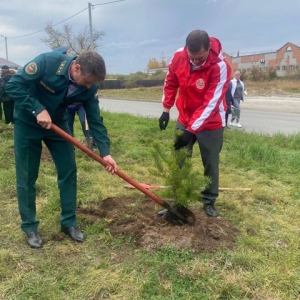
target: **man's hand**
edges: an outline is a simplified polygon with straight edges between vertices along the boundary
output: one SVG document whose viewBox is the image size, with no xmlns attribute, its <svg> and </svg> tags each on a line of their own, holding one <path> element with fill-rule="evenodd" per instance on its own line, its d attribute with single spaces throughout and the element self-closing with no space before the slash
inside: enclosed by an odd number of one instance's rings
<svg viewBox="0 0 300 300">
<path fill-rule="evenodd" d="M 159 119 L 159 124 L 160 130 L 165 130 L 167 127 L 169 121 L 170 115 L 169 117 L 169 112 L 163 112 L 160 118 Z"/>
<path fill-rule="evenodd" d="M 113 174 L 118 170 L 118 168 L 116 163 L 113 158 L 109 155 L 108 155 L 104 157 L 103 156 L 103 160 L 109 164 L 104 168 L 107 170 L 107 171 Z"/>
<path fill-rule="evenodd" d="M 176 150 L 178 150 L 186 146 L 191 142 L 195 135 L 189 131 L 185 129 L 186 130 L 181 130 L 182 132 L 182 134 L 178 136 L 174 144 L 175 151 Z"/>
<path fill-rule="evenodd" d="M 52 120 L 47 110 L 43 110 L 42 112 L 38 114 L 36 118 L 37 118 L 37 123 L 42 126 L 42 127 L 46 129 L 50 129 L 51 128 Z"/>
</svg>

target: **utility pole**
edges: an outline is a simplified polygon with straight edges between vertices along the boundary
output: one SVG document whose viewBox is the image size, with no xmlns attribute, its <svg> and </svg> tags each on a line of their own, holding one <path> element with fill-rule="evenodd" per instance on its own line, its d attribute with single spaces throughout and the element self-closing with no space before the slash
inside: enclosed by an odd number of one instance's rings
<svg viewBox="0 0 300 300">
<path fill-rule="evenodd" d="M 91 12 L 92 6 L 95 6 L 108 4 L 112 3 L 126 1 L 124 0 L 115 0 L 117 1 L 113 1 L 100 4 L 96 4 L 94 5 L 89 2 L 88 4 L 89 18 L 89 22 L 90 38 L 90 50 L 94 50 L 93 34 L 92 21 L 92 16 Z"/>
<path fill-rule="evenodd" d="M 89 1 L 88 5 L 89 15 L 89 21 L 90 37 L 90 46 L 89 50 L 94 50 L 93 43 L 93 39 L 92 24 L 92 16 L 91 11 L 92 5 Z"/>
<path fill-rule="evenodd" d="M 2 35 L 0 35 L 1 36 L 5 39 L 5 43 L 6 53 L 6 59 L 8 62 L 8 52 L 7 41 L 7 37 Z"/>
</svg>

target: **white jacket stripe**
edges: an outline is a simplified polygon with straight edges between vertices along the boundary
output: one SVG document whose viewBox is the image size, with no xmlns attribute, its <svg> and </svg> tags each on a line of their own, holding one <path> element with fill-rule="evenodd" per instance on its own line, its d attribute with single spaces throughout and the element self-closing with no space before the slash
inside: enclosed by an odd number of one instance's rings
<svg viewBox="0 0 300 300">
<path fill-rule="evenodd" d="M 222 91 L 227 79 L 227 67 L 226 62 L 222 61 L 218 63 L 220 70 L 220 80 L 218 84 L 217 85 L 212 98 L 209 102 L 207 106 L 204 110 L 200 118 L 196 119 L 194 123 L 191 126 L 192 130 L 196 131 L 204 122 L 209 116 L 214 109 L 218 102 L 222 94 Z M 222 121 L 224 124 L 223 120 L 225 115 L 224 112 L 224 107 L 223 103 L 220 103 L 220 113 Z"/>
</svg>

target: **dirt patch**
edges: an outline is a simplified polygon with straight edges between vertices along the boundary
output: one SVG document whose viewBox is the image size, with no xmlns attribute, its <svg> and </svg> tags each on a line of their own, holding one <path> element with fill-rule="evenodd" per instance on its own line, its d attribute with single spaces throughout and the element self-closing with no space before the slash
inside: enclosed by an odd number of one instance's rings
<svg viewBox="0 0 300 300">
<path fill-rule="evenodd" d="M 0 126 L 0 133 L 6 133 L 4 132 L 10 133 L 8 132 L 13 132 L 13 126 L 5 125 L 7 126 Z"/>
<path fill-rule="evenodd" d="M 201 252 L 212 252 L 220 248 L 233 249 L 238 231 L 233 225 L 222 217 L 212 218 L 207 216 L 202 209 L 196 208 L 190 210 L 196 215 L 196 222 L 194 226 L 185 225 L 179 226 L 175 226 L 170 224 L 155 214 L 162 208 L 150 199 L 146 198 L 141 199 L 125 198 L 108 198 L 98 203 L 90 203 L 88 208 L 78 207 L 77 215 L 84 218 L 88 218 L 90 222 L 95 222 L 102 218 L 106 221 L 112 235 L 114 236 L 121 235 L 133 238 L 137 247 L 152 250 L 162 247 L 171 246 L 178 249 L 191 249 L 198 253 Z"/>
</svg>

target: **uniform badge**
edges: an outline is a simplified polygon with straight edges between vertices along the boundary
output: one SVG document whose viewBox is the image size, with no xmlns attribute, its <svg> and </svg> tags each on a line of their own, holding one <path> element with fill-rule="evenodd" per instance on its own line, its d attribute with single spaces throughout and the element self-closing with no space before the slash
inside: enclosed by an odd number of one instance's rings
<svg viewBox="0 0 300 300">
<path fill-rule="evenodd" d="M 205 87 L 205 83 L 203 79 L 201 78 L 202 79 L 198 79 L 196 82 L 196 87 L 199 89 L 203 89 Z"/>
<path fill-rule="evenodd" d="M 58 75 L 60 75 L 63 69 L 66 64 L 66 61 L 63 61 L 60 65 L 56 73 Z"/>
<path fill-rule="evenodd" d="M 37 64 L 35 62 L 31 62 L 26 66 L 25 71 L 27 74 L 32 75 L 36 73 L 38 68 L 37 69 Z"/>
</svg>

